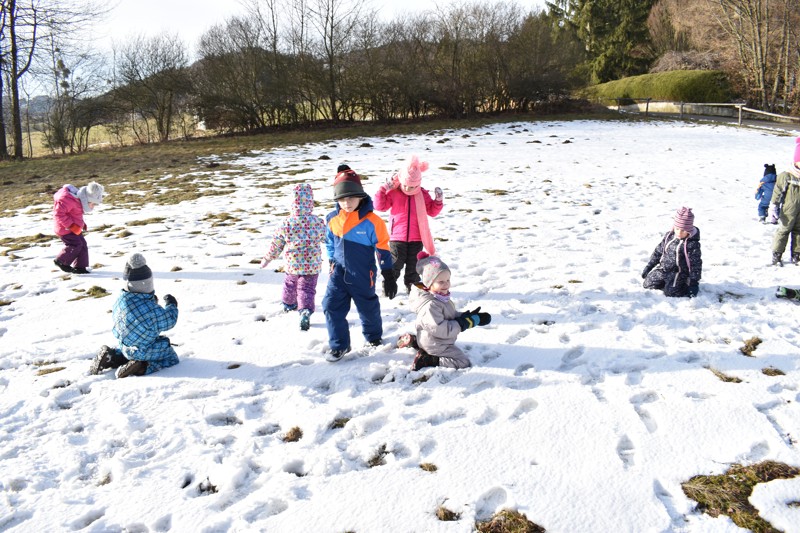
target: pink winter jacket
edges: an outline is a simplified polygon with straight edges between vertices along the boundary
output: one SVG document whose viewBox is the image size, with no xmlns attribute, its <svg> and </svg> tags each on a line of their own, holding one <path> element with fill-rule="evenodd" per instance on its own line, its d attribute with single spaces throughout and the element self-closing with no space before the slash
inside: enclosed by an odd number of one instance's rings
<svg viewBox="0 0 800 533">
<path fill-rule="evenodd" d="M 399 189 L 392 189 L 387 192 L 387 185 L 381 185 L 373 200 L 375 211 L 390 211 L 390 241 L 417 242 L 422 240 L 420 233 L 416 210 L 416 203 L 411 196 L 406 195 Z M 435 217 L 440 213 L 443 207 L 443 202 L 434 200 L 426 189 L 421 188 L 428 216 Z"/>
<path fill-rule="evenodd" d="M 85 225 L 83 216 L 84 212 L 81 202 L 77 195 L 78 189 L 71 185 L 65 185 L 55 193 L 54 198 L 53 212 L 55 233 L 60 236 L 72 233 L 70 228 L 73 224 L 83 229 Z"/>
</svg>

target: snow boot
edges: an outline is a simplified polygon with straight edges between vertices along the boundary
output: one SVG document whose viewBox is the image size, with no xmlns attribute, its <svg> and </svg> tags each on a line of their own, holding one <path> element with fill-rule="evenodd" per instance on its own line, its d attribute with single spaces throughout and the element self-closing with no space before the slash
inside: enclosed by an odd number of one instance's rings
<svg viewBox="0 0 800 533">
<path fill-rule="evenodd" d="M 772 255 L 772 265 L 774 266 L 778 266 L 782 267 L 783 263 L 781 258 L 782 254 L 781 253 L 773 252 Z"/>
<path fill-rule="evenodd" d="M 340 360 L 344 355 L 350 351 L 350 347 L 344 349 L 338 350 L 330 349 L 327 353 L 325 358 L 329 362 L 336 362 Z"/>
<path fill-rule="evenodd" d="M 289 313 L 289 312 L 297 310 L 297 304 L 290 304 L 282 303 L 282 308 L 284 313 Z"/>
<path fill-rule="evenodd" d="M 424 350 L 419 349 L 412 364 L 411 370 L 417 371 L 423 368 L 430 367 L 439 367 L 439 357 L 433 356 L 424 351 Z"/>
<path fill-rule="evenodd" d="M 98 352 L 93 361 L 90 370 L 90 375 L 96 375 L 100 373 L 100 371 L 111 368 L 117 368 L 127 363 L 128 361 L 120 352 L 104 344 Z"/>
<path fill-rule="evenodd" d="M 418 350 L 418 346 L 416 340 L 416 336 L 407 332 L 399 337 L 397 342 L 396 347 L 400 349 L 408 347 L 411 347 Z"/>
<path fill-rule="evenodd" d="M 792 253 L 791 256 L 791 262 L 796 265 L 799 265 L 800 263 L 800 253 Z"/>
<path fill-rule="evenodd" d="M 116 378 L 124 378 L 130 376 L 140 376 L 146 373 L 148 365 L 147 361 L 131 360 L 116 370 Z"/>
<path fill-rule="evenodd" d="M 67 265 L 57 259 L 54 259 L 54 264 L 60 269 L 65 272 L 70 273 L 74 273 L 75 268 L 74 270 L 70 265 Z"/>
<path fill-rule="evenodd" d="M 307 331 L 310 327 L 310 317 L 311 311 L 308 309 L 302 309 L 300 312 L 300 329 L 303 331 Z"/>
<path fill-rule="evenodd" d="M 759 222 L 763 224 L 767 223 L 766 222 L 766 218 L 765 216 L 761 216 L 760 218 L 759 216 Z"/>
</svg>

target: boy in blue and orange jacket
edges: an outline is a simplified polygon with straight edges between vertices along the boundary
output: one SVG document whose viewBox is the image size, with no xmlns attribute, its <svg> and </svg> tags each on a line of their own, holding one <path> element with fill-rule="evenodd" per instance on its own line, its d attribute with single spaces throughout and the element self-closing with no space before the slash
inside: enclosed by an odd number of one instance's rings
<svg viewBox="0 0 800 533">
<path fill-rule="evenodd" d="M 382 323 L 379 298 L 375 290 L 378 266 L 382 273 L 384 294 L 391 299 L 397 294 L 397 284 L 392 269 L 393 264 L 389 246 L 389 234 L 384 221 L 374 213 L 372 199 L 364 192 L 359 176 L 346 165 L 339 165 L 334 183 L 334 198 L 339 206 L 326 216 L 326 247 L 330 268 L 330 275 L 325 295 L 322 302 L 329 336 L 329 350 L 325 359 L 331 362 L 339 361 L 351 348 L 349 327 L 346 317 L 350 309 L 351 301 L 355 303 L 362 325 L 362 332 L 368 344 L 376 346 L 382 343 Z M 376 254 L 378 263 L 376 268 Z"/>
</svg>

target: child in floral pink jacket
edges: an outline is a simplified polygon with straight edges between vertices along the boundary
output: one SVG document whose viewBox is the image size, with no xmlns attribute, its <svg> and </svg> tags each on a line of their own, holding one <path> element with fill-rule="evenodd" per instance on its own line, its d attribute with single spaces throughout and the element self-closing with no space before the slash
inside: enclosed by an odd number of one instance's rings
<svg viewBox="0 0 800 533">
<path fill-rule="evenodd" d="M 294 187 L 294 197 L 291 215 L 287 217 L 276 231 L 271 242 L 269 250 L 261 262 L 261 268 L 265 268 L 271 261 L 279 257 L 283 251 L 285 258 L 282 304 L 284 312 L 298 310 L 300 315 L 300 329 L 306 331 L 310 326 L 310 315 L 314 312 L 316 288 L 322 261 L 321 244 L 325 239 L 326 227 L 322 218 L 313 214 L 314 203 L 312 187 L 307 184 L 299 184 Z"/>
<path fill-rule="evenodd" d="M 416 270 L 417 254 L 424 249 L 432 256 L 435 252 L 434 242 L 428 225 L 428 217 L 436 217 L 443 209 L 443 191 L 435 187 L 433 199 L 427 190 L 421 187 L 422 173 L 429 168 L 428 162 L 419 161 L 417 155 L 412 155 L 399 171 L 380 187 L 374 199 L 374 208 L 378 211 L 390 211 L 390 250 L 394 264 L 393 269 L 395 278 L 399 279 L 405 267 L 404 281 L 406 292 L 410 292 L 411 286 L 421 280 Z"/>
</svg>

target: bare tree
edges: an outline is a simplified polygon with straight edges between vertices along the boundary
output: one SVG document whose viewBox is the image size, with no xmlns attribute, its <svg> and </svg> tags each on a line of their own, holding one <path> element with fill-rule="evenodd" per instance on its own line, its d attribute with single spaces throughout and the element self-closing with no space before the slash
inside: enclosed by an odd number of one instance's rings
<svg viewBox="0 0 800 533">
<path fill-rule="evenodd" d="M 134 37 L 121 47 L 118 68 L 120 86 L 115 89 L 116 96 L 125 106 L 128 112 L 146 120 L 141 126 L 145 128 L 144 132 L 135 129 L 140 140 L 150 141 L 149 120 L 153 121 L 159 141 L 169 140 L 176 113 L 186 111 L 178 105 L 183 101 L 182 97 L 190 91 L 190 81 L 187 69 L 188 59 L 184 43 L 176 35 L 164 33 L 153 37 Z"/>
<path fill-rule="evenodd" d="M 365 0 L 313 0 L 310 10 L 310 23 L 318 32 L 320 50 L 327 74 L 326 88 L 330 117 L 335 122 L 340 121 L 339 106 L 340 81 L 343 65 L 343 58 L 350 49 L 357 27 L 357 22 Z"/>
<path fill-rule="evenodd" d="M 11 128 L 13 147 L 13 157 L 19 159 L 23 158 L 23 142 L 22 113 L 20 101 L 20 83 L 30 72 L 35 59 L 41 48 L 42 40 L 54 35 L 64 42 L 77 34 L 81 27 L 99 16 L 106 11 L 104 1 L 97 2 L 90 0 L 2 0 L 0 6 L 0 66 L 5 74 L 11 99 Z M 0 145 L 0 157 L 8 157 L 8 149 L 5 140 L 5 121 L 0 121 L 0 136 L 4 138 Z"/>
</svg>

